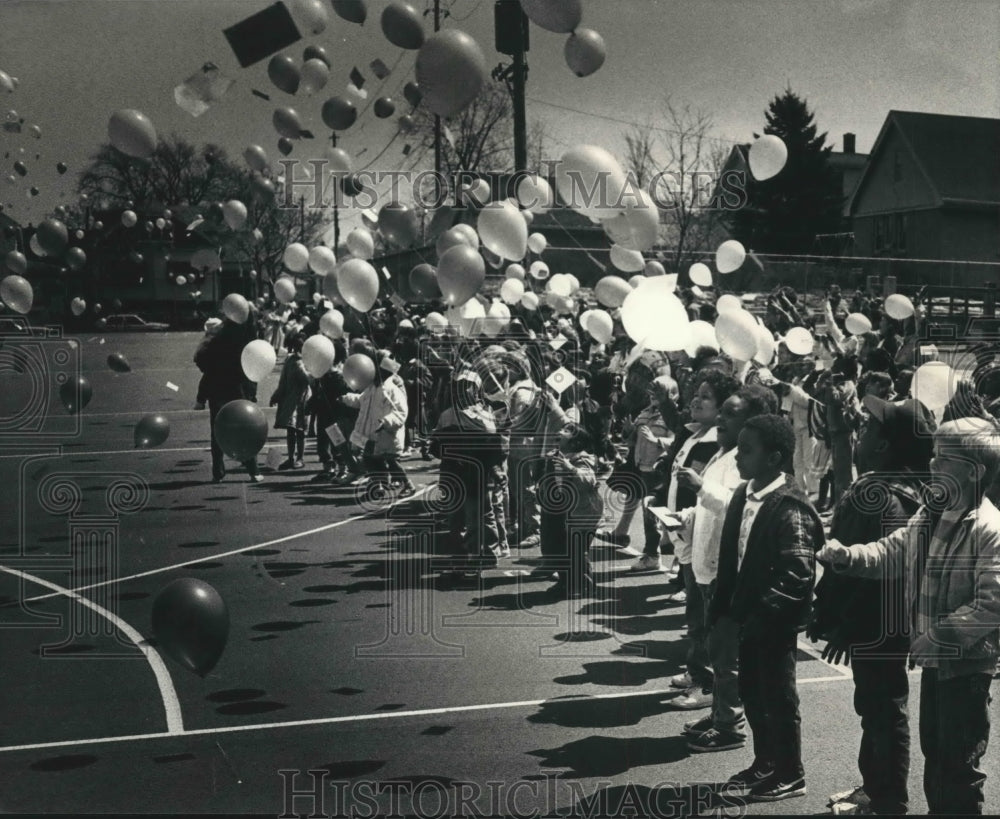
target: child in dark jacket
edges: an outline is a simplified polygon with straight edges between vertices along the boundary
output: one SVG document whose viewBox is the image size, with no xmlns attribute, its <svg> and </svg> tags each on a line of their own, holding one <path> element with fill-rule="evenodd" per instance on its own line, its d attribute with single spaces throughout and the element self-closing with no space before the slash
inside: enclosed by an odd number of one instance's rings
<svg viewBox="0 0 1000 819">
<path fill-rule="evenodd" d="M 278 466 L 278 470 L 299 469 L 305 467 L 303 462 L 305 433 L 308 424 L 307 403 L 310 393 L 309 376 L 302 361 L 301 352 L 304 341 L 304 334 L 296 333 L 285 342 L 289 353 L 284 363 L 278 385 L 270 400 L 270 406 L 277 406 L 274 425 L 275 429 L 286 429 L 288 459 Z"/>
<path fill-rule="evenodd" d="M 766 414 L 749 419 L 739 434 L 736 459 L 740 476 L 747 481 L 736 490 L 728 506 L 722 532 L 717 583 L 709 614 L 712 625 L 724 614 L 740 625 L 739 652 L 739 690 L 754 738 L 754 764 L 730 778 L 727 785 L 751 801 L 773 801 L 806 794 L 801 755 L 800 719 L 795 678 L 798 633 L 809 623 L 817 552 L 824 544 L 823 526 L 814 508 L 784 471 L 790 467 L 795 441 L 791 424 L 781 416 Z"/>
</svg>

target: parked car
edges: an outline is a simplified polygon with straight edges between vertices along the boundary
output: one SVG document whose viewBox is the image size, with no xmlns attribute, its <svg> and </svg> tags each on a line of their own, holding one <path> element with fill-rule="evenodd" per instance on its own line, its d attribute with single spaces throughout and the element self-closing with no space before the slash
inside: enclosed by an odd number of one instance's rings
<svg viewBox="0 0 1000 819">
<path fill-rule="evenodd" d="M 135 314 L 118 314 L 107 316 L 105 329 L 109 331 L 140 332 L 147 332 L 168 330 L 170 325 L 166 323 L 148 321 Z"/>
</svg>

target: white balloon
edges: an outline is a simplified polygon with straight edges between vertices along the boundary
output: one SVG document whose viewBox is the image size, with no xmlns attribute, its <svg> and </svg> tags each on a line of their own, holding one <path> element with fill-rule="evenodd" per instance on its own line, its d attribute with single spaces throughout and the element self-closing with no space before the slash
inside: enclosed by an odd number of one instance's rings
<svg viewBox="0 0 1000 819">
<path fill-rule="evenodd" d="M 510 265 L 506 268 L 505 275 L 506 279 L 517 279 L 523 282 L 525 278 L 526 272 L 523 265 L 515 263 Z"/>
<path fill-rule="evenodd" d="M 866 333 L 872 330 L 872 325 L 870 319 L 862 313 L 850 313 L 845 320 L 845 328 L 848 333 L 854 335 L 858 335 Z"/>
<path fill-rule="evenodd" d="M 587 331 L 588 328 L 587 323 L 590 317 L 595 311 L 593 309 L 589 309 L 583 311 L 578 317 L 578 322 L 580 326 L 583 330 Z"/>
<path fill-rule="evenodd" d="M 765 366 L 767 366 L 771 364 L 775 356 L 777 345 L 773 335 L 763 324 L 757 324 L 757 349 L 754 355 L 753 360 Z"/>
<path fill-rule="evenodd" d="M 720 273 L 725 274 L 733 272 L 739 269 L 742 265 L 746 257 L 746 253 L 745 249 L 741 243 L 735 240 L 727 240 L 720 245 L 716 252 L 716 267 Z"/>
<path fill-rule="evenodd" d="M 631 250 L 618 245 L 612 245 L 610 252 L 610 259 L 615 268 L 623 272 L 630 273 L 636 273 L 642 271 L 645 265 L 645 261 L 641 252 L 635 250 Z"/>
<path fill-rule="evenodd" d="M 652 198 L 643 190 L 637 189 L 634 196 L 630 195 L 618 214 L 603 223 L 606 234 L 617 245 L 633 251 L 647 251 L 656 244 L 659 230 L 659 212 Z"/>
<path fill-rule="evenodd" d="M 527 237 L 527 246 L 531 251 L 532 253 L 539 254 L 543 253 L 547 246 L 547 239 L 543 234 L 536 232 Z"/>
<path fill-rule="evenodd" d="M 231 293 L 225 297 L 222 303 L 222 311 L 224 315 L 232 321 L 238 324 L 242 324 L 246 322 L 250 313 L 249 303 L 242 295 L 235 293 Z"/>
<path fill-rule="evenodd" d="M 595 310 L 590 313 L 584 329 L 598 342 L 602 344 L 606 344 L 610 343 L 613 337 L 613 320 L 607 312 L 603 310 Z"/>
<path fill-rule="evenodd" d="M 712 287 L 712 276 L 711 269 L 706 265 L 700 262 L 691 265 L 688 272 L 689 277 L 693 284 L 703 287 Z"/>
<path fill-rule="evenodd" d="M 449 323 L 458 328 L 460 335 L 467 337 L 475 335 L 483 330 L 483 320 L 486 314 L 485 308 L 477 298 L 471 298 L 461 305 L 449 308 L 446 314 Z"/>
<path fill-rule="evenodd" d="M 223 217 L 228 227 L 233 230 L 241 230 L 247 219 L 247 208 L 240 200 L 229 200 L 223 206 Z M 161 223 L 165 220 L 158 219 L 156 224 L 158 228 L 162 229 Z"/>
<path fill-rule="evenodd" d="M 749 361 L 756 355 L 758 348 L 758 325 L 752 315 L 742 310 L 721 313 L 716 320 L 715 328 L 721 351 L 729 355 L 736 360 L 744 362 Z"/>
<path fill-rule="evenodd" d="M 339 177 L 352 173 L 353 167 L 353 159 L 344 149 L 330 146 L 326 150 L 326 158 L 328 162 L 328 169 L 331 175 Z"/>
<path fill-rule="evenodd" d="M 491 194 L 489 183 L 484 179 L 480 178 L 463 186 L 461 193 L 462 201 L 466 204 L 478 207 L 482 207 L 490 200 Z"/>
<path fill-rule="evenodd" d="M 286 247 L 283 257 L 283 262 L 286 267 L 293 272 L 300 273 L 306 271 L 308 267 L 309 257 L 309 250 L 304 244 L 298 243 L 291 243 Z"/>
<path fill-rule="evenodd" d="M 306 35 L 314 35 L 322 33 L 325 29 L 329 20 L 328 5 L 320 0 L 292 0 L 289 10 L 299 29 Z"/>
<path fill-rule="evenodd" d="M 71 310 L 74 316 L 81 316 L 86 310 L 86 301 L 78 296 L 71 301 Z"/>
<path fill-rule="evenodd" d="M 527 252 L 528 238 L 527 226 L 515 205 L 508 201 L 490 203 L 479 212 L 478 221 L 478 235 L 484 246 L 500 257 L 513 260 L 523 258 Z"/>
<path fill-rule="evenodd" d="M 179 286 L 184 286 L 187 282 L 187 278 L 183 275 L 178 275 L 175 280 L 176 284 Z"/>
<path fill-rule="evenodd" d="M 276 354 L 271 344 L 267 340 L 257 339 L 248 343 L 244 348 L 241 354 L 241 365 L 244 373 L 250 381 L 258 383 L 271 373 L 276 363 Z"/>
<path fill-rule="evenodd" d="M 525 13 L 530 20 L 542 28 L 555 33 L 570 33 L 579 27 L 582 20 L 582 5 L 581 0 L 521 0 L 521 5 Z"/>
<path fill-rule="evenodd" d="M 538 310 L 539 302 L 539 298 L 535 293 L 528 291 L 530 292 L 525 292 L 521 299 L 521 305 L 530 311 Z"/>
<path fill-rule="evenodd" d="M 300 70 L 300 82 L 299 89 L 306 95 L 310 95 L 325 87 L 330 77 L 330 69 L 322 59 L 313 58 L 304 62 Z"/>
<path fill-rule="evenodd" d="M 618 276 L 610 275 L 600 279 L 595 286 L 594 295 L 598 302 L 604 306 L 612 309 L 619 308 L 632 290 L 628 282 Z"/>
<path fill-rule="evenodd" d="M 369 260 L 374 256 L 374 238 L 371 232 L 365 228 L 356 228 L 349 232 L 346 241 L 347 248 L 352 255 L 360 259 Z"/>
<path fill-rule="evenodd" d="M 650 277 L 666 275 L 666 271 L 662 263 L 656 260 L 651 260 L 646 262 L 643 272 L 644 276 Z"/>
<path fill-rule="evenodd" d="M 530 265 L 529 272 L 531 276 L 537 279 L 546 279 L 549 275 L 549 268 L 547 264 L 539 260 L 534 262 Z"/>
<path fill-rule="evenodd" d="M 320 332 L 334 339 L 339 339 L 344 337 L 344 316 L 339 310 L 335 309 L 329 310 L 320 317 L 319 326 Z"/>
<path fill-rule="evenodd" d="M 562 297 L 569 297 L 571 293 L 571 282 L 565 274 L 556 274 L 551 277 L 547 283 L 547 290 L 556 295 Z"/>
<path fill-rule="evenodd" d="M 509 305 L 513 305 L 519 302 L 525 291 L 522 280 L 515 278 L 506 278 L 500 288 L 500 295 L 503 301 Z"/>
<path fill-rule="evenodd" d="M 335 348 L 330 338 L 322 334 L 316 334 L 308 338 L 303 345 L 301 355 L 303 365 L 308 373 L 314 378 L 320 378 L 330 371 L 335 358 Z"/>
<path fill-rule="evenodd" d="M 933 412 L 943 410 L 953 398 L 957 389 L 959 377 L 948 364 L 938 361 L 931 361 L 921 365 L 915 370 L 911 384 L 911 394 Z"/>
<path fill-rule="evenodd" d="M 424 321 L 426 327 L 434 334 L 439 334 L 443 332 L 448 325 L 447 319 L 440 313 L 435 311 L 427 314 Z"/>
<path fill-rule="evenodd" d="M 885 299 L 884 306 L 885 313 L 891 318 L 897 320 L 904 320 L 912 316 L 915 312 L 913 303 L 909 298 L 901 294 L 892 294 Z"/>
<path fill-rule="evenodd" d="M 293 302 L 296 296 L 296 286 L 294 282 L 291 278 L 282 276 L 278 278 L 273 285 L 273 289 L 275 297 L 280 303 L 285 304 Z"/>
<path fill-rule="evenodd" d="M 579 281 L 575 275 L 571 274 L 565 274 L 570 283 L 570 296 L 575 295 L 579 291 L 581 286 Z"/>
<path fill-rule="evenodd" d="M 494 301 L 486 312 L 486 316 L 481 322 L 481 328 L 484 335 L 491 336 L 495 336 L 500 332 L 510 323 L 511 317 L 511 313 L 509 307 L 502 302 Z"/>
<path fill-rule="evenodd" d="M 331 249 L 321 245 L 311 249 L 309 252 L 309 257 L 308 261 L 309 267 L 314 273 L 320 276 L 325 276 L 334 271 L 337 263 L 335 255 Z"/>
<path fill-rule="evenodd" d="M 720 348 L 716 335 L 715 327 L 710 323 L 702 320 L 695 320 L 690 323 L 691 333 L 691 342 L 686 349 L 687 354 L 693 358 L 696 354 L 698 349 L 702 347 L 709 347 L 718 352 Z"/>
<path fill-rule="evenodd" d="M 720 314 L 739 311 L 743 311 L 742 303 L 739 298 L 731 294 L 724 294 L 717 299 L 715 307 L 717 312 Z"/>
<path fill-rule="evenodd" d="M 528 213 L 543 213 L 555 204 L 555 197 L 551 187 L 546 179 L 536 174 L 522 178 L 519 182 L 516 191 L 518 202 Z"/>
<path fill-rule="evenodd" d="M 788 331 L 783 340 L 787 349 L 792 353 L 798 355 L 808 355 L 814 350 L 814 340 L 812 335 L 808 329 L 804 327 L 793 327 Z"/>
<path fill-rule="evenodd" d="M 669 282 L 663 277 L 643 278 L 639 285 L 625 299 L 621 308 L 621 320 L 626 333 L 638 344 L 647 349 L 661 351 L 673 351 L 686 349 L 691 340 L 690 322 L 685 307 L 673 292 Z M 596 321 L 592 315 L 588 327 Z"/>
<path fill-rule="evenodd" d="M 787 147 L 781 138 L 775 135 L 765 134 L 756 140 L 750 147 L 748 158 L 750 170 L 756 180 L 763 181 L 773 177 L 779 173 L 786 164 L 788 155 Z"/>
<path fill-rule="evenodd" d="M 565 153 L 557 167 L 555 178 L 558 191 L 569 207 L 591 218 L 605 220 L 617 215 L 628 180 L 616 158 L 605 149 L 592 145 L 579 145 Z"/>
</svg>

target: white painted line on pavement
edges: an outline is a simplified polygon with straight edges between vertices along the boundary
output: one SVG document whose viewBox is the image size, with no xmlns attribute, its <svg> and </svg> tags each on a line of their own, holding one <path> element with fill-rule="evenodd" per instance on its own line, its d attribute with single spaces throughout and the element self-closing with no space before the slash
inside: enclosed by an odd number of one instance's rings
<svg viewBox="0 0 1000 819">
<path fill-rule="evenodd" d="M 71 591 L 77 593 L 100 587 L 119 584 L 132 580 L 158 574 L 201 563 L 239 554 L 251 550 L 276 545 L 323 532 L 363 519 L 377 512 L 383 513 L 400 503 L 414 500 L 434 487 L 436 482 L 425 486 L 409 497 L 395 500 L 386 506 L 375 509 L 338 521 L 308 530 L 221 553 L 212 554 L 179 563 L 97 583 L 77 587 Z M 55 593 L 30 598 L 22 602 L 35 602 L 59 596 Z"/>
<path fill-rule="evenodd" d="M 147 659 L 155 676 L 165 711 L 167 731 L 163 736 L 176 736 L 184 733 L 184 729 L 181 706 L 169 672 L 158 652 L 149 645 L 141 634 L 118 616 L 99 605 L 78 595 L 73 591 L 46 580 L 18 570 L 0 565 L 0 570 L 41 586 L 56 590 L 55 595 L 47 596 L 65 596 L 95 612 L 107 620 L 130 639 Z"/>
</svg>

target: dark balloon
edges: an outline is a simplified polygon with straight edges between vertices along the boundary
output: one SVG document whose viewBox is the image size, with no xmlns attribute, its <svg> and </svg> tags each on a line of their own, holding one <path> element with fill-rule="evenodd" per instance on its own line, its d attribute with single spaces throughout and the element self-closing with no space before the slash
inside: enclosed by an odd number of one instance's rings
<svg viewBox="0 0 1000 819">
<path fill-rule="evenodd" d="M 70 379 L 61 385 L 59 392 L 60 400 L 67 411 L 71 414 L 76 414 L 88 405 L 92 397 L 92 388 L 89 380 L 82 376 Z"/>
<path fill-rule="evenodd" d="M 268 426 L 266 418 L 258 406 L 247 400 L 240 399 L 229 402 L 220 409 L 215 424 L 215 434 L 217 442 L 225 454 L 238 461 L 246 461 L 255 457 L 263 447 L 267 440 Z"/>
<path fill-rule="evenodd" d="M 322 105 L 321 114 L 323 121 L 331 130 L 340 131 L 350 128 L 357 119 L 357 109 L 351 101 L 341 97 L 331 97 Z"/>
<path fill-rule="evenodd" d="M 269 79 L 278 89 L 290 94 L 295 94 L 299 88 L 300 78 L 299 68 L 291 57 L 286 55 L 275 55 L 269 62 L 267 69 Z"/>
<path fill-rule="evenodd" d="M 384 97 L 376 100 L 373 107 L 376 117 L 384 119 L 392 116 L 395 111 L 395 105 L 391 99 L 392 98 Z"/>
<path fill-rule="evenodd" d="M 416 295 L 426 300 L 433 300 L 441 298 L 441 292 L 438 282 L 435 268 L 429 264 L 424 263 L 416 266 L 410 271 L 408 285 L 409 289 Z"/>
<path fill-rule="evenodd" d="M 107 319 L 102 317 L 95 322 L 95 328 L 102 330 L 107 327 Z"/>
<path fill-rule="evenodd" d="M 56 166 L 57 170 L 60 175 L 64 174 L 68 169 L 67 165 L 63 162 L 59 162 Z"/>
<path fill-rule="evenodd" d="M 410 81 L 405 84 L 403 91 L 404 98 L 411 106 L 416 107 L 420 104 L 422 97 L 422 93 L 417 83 Z"/>
<path fill-rule="evenodd" d="M 26 176 L 27 172 L 27 168 L 22 161 L 16 161 L 13 166 L 15 171 L 22 176 Z"/>
<path fill-rule="evenodd" d="M 123 354 L 119 353 L 113 353 L 108 356 L 107 361 L 109 368 L 118 373 L 126 373 L 131 371 L 131 368 L 127 360 Z"/>
<path fill-rule="evenodd" d="M 154 599 L 152 613 L 152 625 L 153 633 L 161 648 L 181 665 L 203 677 L 216 665 L 224 650 L 228 639 L 230 620 L 226 604 L 215 588 L 201 580 L 193 578 L 178 578 L 163 588 Z"/>
<path fill-rule="evenodd" d="M 80 247 L 71 247 L 66 253 L 66 262 L 70 269 L 75 270 L 81 269 L 86 264 L 86 254 Z"/>
<path fill-rule="evenodd" d="M 31 196 L 37 196 L 39 193 L 39 189 L 36 187 L 31 187 L 29 192 Z"/>
<path fill-rule="evenodd" d="M 348 196 L 355 197 L 361 194 L 364 189 L 357 174 L 350 174 L 340 178 L 339 184 L 343 193 Z"/>
<path fill-rule="evenodd" d="M 419 232 L 419 223 L 414 210 L 405 205 L 397 202 L 391 202 L 382 207 L 378 216 L 378 227 L 386 241 L 391 245 L 398 247 L 407 247 L 413 244 Z"/>
<path fill-rule="evenodd" d="M 48 256 L 61 256 L 68 246 L 68 232 L 64 223 L 58 219 L 52 218 L 41 221 L 35 234 L 39 245 Z"/>
<path fill-rule="evenodd" d="M 144 449 L 158 446 L 168 439 L 170 428 L 168 419 L 163 414 L 149 414 L 140 419 L 134 430 L 134 437 L 135 447 Z"/>
<path fill-rule="evenodd" d="M 294 148 L 294 143 L 290 140 L 284 137 L 283 137 L 278 140 L 277 146 L 280 153 L 285 156 L 289 155 Z"/>
<path fill-rule="evenodd" d="M 306 48 L 303 54 L 303 63 L 311 59 L 319 59 L 329 67 L 333 66 L 324 48 L 314 45 Z"/>
<path fill-rule="evenodd" d="M 224 212 L 223 205 L 218 202 L 214 202 L 209 205 L 206 214 L 206 220 L 214 224 L 221 224 L 224 219 Z"/>
<path fill-rule="evenodd" d="M 335 13 L 346 21 L 363 25 L 366 19 L 366 8 L 364 0 L 331 0 Z"/>
</svg>

